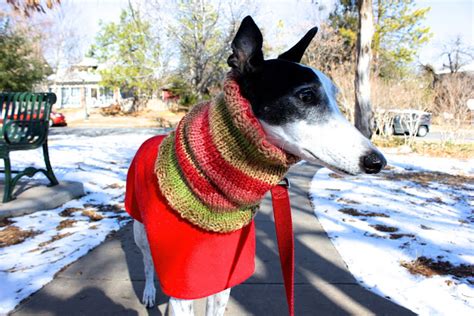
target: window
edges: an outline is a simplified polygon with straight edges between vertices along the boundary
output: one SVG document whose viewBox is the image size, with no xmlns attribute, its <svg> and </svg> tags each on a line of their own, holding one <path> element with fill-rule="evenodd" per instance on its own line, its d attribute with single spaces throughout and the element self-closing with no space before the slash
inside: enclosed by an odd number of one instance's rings
<svg viewBox="0 0 474 316">
<path fill-rule="evenodd" d="M 100 93 L 100 95 L 101 103 L 105 104 L 109 104 L 113 102 L 113 90 L 109 88 L 107 88 L 101 87 L 99 91 Z"/>
<path fill-rule="evenodd" d="M 80 93 L 80 88 L 76 88 L 78 87 L 74 88 L 71 88 L 71 97 L 75 98 L 79 97 Z"/>
<path fill-rule="evenodd" d="M 80 88 L 76 87 L 64 87 L 62 88 L 61 89 L 61 106 L 79 106 L 80 104 Z"/>
<path fill-rule="evenodd" d="M 64 87 L 62 88 L 61 89 L 61 104 L 62 106 L 68 104 L 69 102 L 70 92 L 70 88 L 66 88 Z"/>
</svg>

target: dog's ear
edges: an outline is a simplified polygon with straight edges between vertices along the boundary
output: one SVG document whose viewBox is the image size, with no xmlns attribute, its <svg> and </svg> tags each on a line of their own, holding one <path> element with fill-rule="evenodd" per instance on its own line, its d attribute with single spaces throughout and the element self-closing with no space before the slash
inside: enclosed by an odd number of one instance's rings
<svg viewBox="0 0 474 316">
<path fill-rule="evenodd" d="M 293 62 L 299 63 L 305 51 L 316 34 L 318 30 L 318 28 L 316 27 L 311 28 L 300 41 L 290 49 L 284 53 L 278 56 L 278 59 L 281 59 Z"/>
<path fill-rule="evenodd" d="M 247 74 L 256 72 L 262 67 L 264 59 L 263 57 L 262 46 L 263 40 L 262 35 L 258 27 L 250 16 L 246 16 L 243 20 L 239 28 L 237 33 L 232 42 L 232 53 L 227 62 L 230 67 L 236 70 L 241 74 Z"/>
</svg>

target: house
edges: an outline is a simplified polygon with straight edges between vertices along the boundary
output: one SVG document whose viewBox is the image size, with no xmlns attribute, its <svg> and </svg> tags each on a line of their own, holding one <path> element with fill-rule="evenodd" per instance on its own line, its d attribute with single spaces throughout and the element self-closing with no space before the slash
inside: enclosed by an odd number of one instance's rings
<svg viewBox="0 0 474 316">
<path fill-rule="evenodd" d="M 73 65 L 67 69 L 61 69 L 55 74 L 50 75 L 47 79 L 47 87 L 50 92 L 54 92 L 57 96 L 56 108 L 77 108 L 86 106 L 89 107 L 101 107 L 108 106 L 113 103 L 121 100 L 120 94 L 118 88 L 113 90 L 100 86 L 101 77 L 98 71 L 101 67 L 95 59 L 86 57 L 80 63 Z"/>
</svg>

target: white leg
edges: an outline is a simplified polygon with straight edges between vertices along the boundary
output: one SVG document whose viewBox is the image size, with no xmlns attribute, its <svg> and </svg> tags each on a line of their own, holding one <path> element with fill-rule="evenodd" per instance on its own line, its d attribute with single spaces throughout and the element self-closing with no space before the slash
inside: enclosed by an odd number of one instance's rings
<svg viewBox="0 0 474 316">
<path fill-rule="evenodd" d="M 208 297 L 207 300 L 206 312 L 206 316 L 222 316 L 224 315 L 228 300 L 229 300 L 231 288 L 225 290 L 214 295 Z"/>
<path fill-rule="evenodd" d="M 154 267 L 149 245 L 145 229 L 143 224 L 137 221 L 134 221 L 134 227 L 133 225 L 134 234 L 134 238 L 137 245 L 140 249 L 143 255 L 144 268 L 145 272 L 145 288 L 143 294 L 142 303 L 147 307 L 151 307 L 155 304 L 156 290 L 154 284 Z"/>
<path fill-rule="evenodd" d="M 194 314 L 194 300 L 189 300 L 179 299 L 171 297 L 169 301 L 169 315 L 174 316 L 193 316 Z"/>
</svg>

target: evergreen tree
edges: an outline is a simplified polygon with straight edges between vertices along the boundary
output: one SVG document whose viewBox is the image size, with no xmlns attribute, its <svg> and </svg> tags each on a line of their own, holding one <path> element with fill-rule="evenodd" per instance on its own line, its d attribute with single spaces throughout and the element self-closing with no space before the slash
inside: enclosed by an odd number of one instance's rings
<svg viewBox="0 0 474 316">
<path fill-rule="evenodd" d="M 128 9 L 122 10 L 119 23 L 114 23 L 102 24 L 99 32 L 96 38 L 96 42 L 91 48 L 89 55 L 94 57 L 105 66 L 99 71 L 102 77 L 102 85 L 112 88 L 119 87 L 123 93 L 130 95 L 134 98 L 134 109 L 136 109 L 138 99 L 144 95 L 149 96 L 158 86 L 157 72 L 160 66 L 159 56 L 160 54 L 160 47 L 151 35 L 149 22 L 145 21 L 141 16 L 139 11 L 130 5 Z"/>
<path fill-rule="evenodd" d="M 21 32 L 14 29 L 11 25 L 8 19 L 0 19 L 0 91 L 32 91 L 34 84 L 38 83 L 51 73 L 50 68 L 39 51 L 34 45 L 34 39 Z"/>
</svg>

